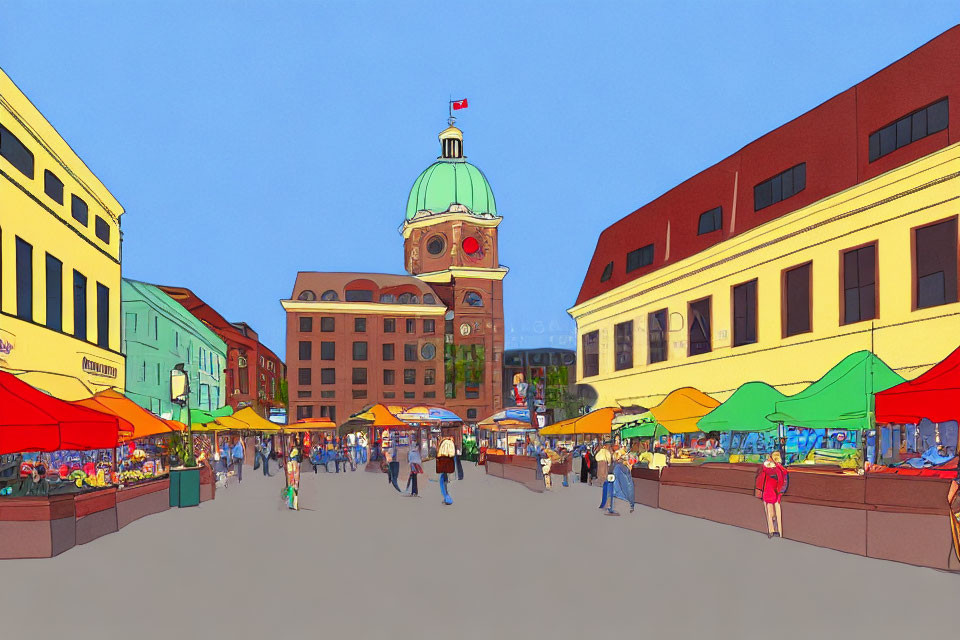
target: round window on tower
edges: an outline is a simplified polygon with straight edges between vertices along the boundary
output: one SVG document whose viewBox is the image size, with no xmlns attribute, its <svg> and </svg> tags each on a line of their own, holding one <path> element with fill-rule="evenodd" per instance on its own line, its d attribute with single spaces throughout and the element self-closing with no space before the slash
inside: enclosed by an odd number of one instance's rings
<svg viewBox="0 0 960 640">
<path fill-rule="evenodd" d="M 481 247 L 480 243 L 477 238 L 472 236 L 468 236 L 463 240 L 461 245 L 465 253 L 472 256 L 476 254 L 480 251 Z"/>
<path fill-rule="evenodd" d="M 439 235 L 435 235 L 428 240 L 426 247 L 429 254 L 436 256 L 440 255 L 444 252 L 446 244 L 444 238 Z"/>
<path fill-rule="evenodd" d="M 436 352 L 436 347 L 431 343 L 425 343 L 421 349 L 421 358 L 424 360 L 431 360 L 435 358 Z"/>
</svg>

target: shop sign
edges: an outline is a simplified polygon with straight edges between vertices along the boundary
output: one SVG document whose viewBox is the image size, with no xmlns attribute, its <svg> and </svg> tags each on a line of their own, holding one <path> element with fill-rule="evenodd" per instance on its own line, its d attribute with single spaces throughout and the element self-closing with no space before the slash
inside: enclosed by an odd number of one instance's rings
<svg viewBox="0 0 960 640">
<path fill-rule="evenodd" d="M 83 371 L 92 375 L 103 377 L 116 378 L 118 374 L 118 370 L 117 367 L 94 361 L 84 357 L 82 360 L 82 365 Z"/>
</svg>

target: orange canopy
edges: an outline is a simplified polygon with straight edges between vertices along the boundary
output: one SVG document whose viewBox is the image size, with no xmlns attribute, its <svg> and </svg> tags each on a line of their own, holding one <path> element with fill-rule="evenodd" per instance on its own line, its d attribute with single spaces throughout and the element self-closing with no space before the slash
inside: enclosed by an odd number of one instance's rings
<svg viewBox="0 0 960 640">
<path fill-rule="evenodd" d="M 296 432 L 313 431 L 336 429 L 336 424 L 326 417 L 318 418 L 305 418 L 298 421 L 282 427 L 284 431 Z"/>
<path fill-rule="evenodd" d="M 658 423 L 671 433 L 693 433 L 700 430 L 697 424 L 700 419 L 720 404 L 720 402 L 708 395 L 692 387 L 684 387 L 671 392 L 661 403 L 649 410 Z"/>
<path fill-rule="evenodd" d="M 403 429 L 410 428 L 410 425 L 399 419 L 389 410 L 383 404 L 377 404 L 364 411 L 352 417 L 372 423 L 369 426 L 376 428 L 387 429 Z"/>
<path fill-rule="evenodd" d="M 612 422 L 619 410 L 612 408 L 602 408 L 585 415 L 565 420 L 546 427 L 540 430 L 540 435 L 572 435 L 576 434 L 605 435 L 610 434 L 612 429 Z"/>
<path fill-rule="evenodd" d="M 96 410 L 120 418 L 120 440 L 140 439 L 147 436 L 168 434 L 175 431 L 167 422 L 157 417 L 122 394 L 111 389 L 99 392 L 91 397 L 73 402 L 73 404 Z"/>
</svg>

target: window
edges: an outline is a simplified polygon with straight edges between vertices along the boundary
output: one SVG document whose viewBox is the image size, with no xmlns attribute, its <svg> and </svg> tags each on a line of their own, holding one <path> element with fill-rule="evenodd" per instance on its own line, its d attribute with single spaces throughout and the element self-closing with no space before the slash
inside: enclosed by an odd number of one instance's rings
<svg viewBox="0 0 960 640">
<path fill-rule="evenodd" d="M 431 343 L 426 343 L 421 347 L 420 354 L 422 359 L 428 361 L 434 359 L 436 352 L 436 347 Z"/>
<path fill-rule="evenodd" d="M 613 270 L 614 264 L 612 260 L 605 267 L 601 275 L 600 282 L 606 282 L 611 278 Z"/>
<path fill-rule="evenodd" d="M 380 295 L 379 300 L 380 303 L 396 303 L 396 296 L 392 294 L 385 293 Z"/>
<path fill-rule="evenodd" d="M 238 384 L 239 390 L 241 394 L 249 394 L 249 368 L 246 366 L 242 366 L 238 368 Z"/>
<path fill-rule="evenodd" d="M 470 291 L 465 294 L 464 301 L 468 306 L 477 307 L 483 307 L 483 300 L 480 294 L 476 292 Z"/>
<path fill-rule="evenodd" d="M 406 327 L 406 333 L 410 334 L 416 332 L 416 323 L 415 319 L 406 319 L 405 325 Z"/>
<path fill-rule="evenodd" d="M 321 360 L 335 360 L 335 349 L 336 343 L 329 341 L 321 341 L 321 351 L 320 356 Z"/>
<path fill-rule="evenodd" d="M 47 196 L 48 196 L 57 203 L 62 205 L 64 203 L 63 194 L 63 184 L 57 176 L 49 170 L 44 170 L 44 190 Z"/>
<path fill-rule="evenodd" d="M 298 420 L 313 418 L 313 406 L 307 405 L 298 405 L 297 408 L 296 415 Z"/>
<path fill-rule="evenodd" d="M 394 333 L 396 330 L 396 320 L 392 318 L 385 318 L 383 324 L 383 329 L 384 333 Z"/>
<path fill-rule="evenodd" d="M 127 334 L 131 335 L 135 335 L 137 331 L 137 323 L 138 315 L 135 313 L 129 313 L 125 313 L 125 330 Z M 48 295 L 49 293 L 49 286 L 48 288 Z M 48 273 L 49 275 L 49 268 Z M 49 320 L 49 313 L 48 318 Z"/>
<path fill-rule="evenodd" d="M 360 317 L 355 317 L 354 320 L 354 332 L 366 332 L 366 318 Z"/>
<path fill-rule="evenodd" d="M 382 346 L 382 360 L 387 361 L 391 361 L 395 359 L 395 345 L 391 343 L 384 343 Z"/>
<path fill-rule="evenodd" d="M 436 391 L 424 391 L 423 394 L 423 398 L 426 399 L 431 399 L 436 398 Z"/>
<path fill-rule="evenodd" d="M 593 331 L 582 335 L 582 341 L 583 363 L 583 377 L 595 376 L 599 374 L 599 331 Z"/>
<path fill-rule="evenodd" d="M 722 229 L 722 207 L 717 207 L 701 214 L 699 218 L 698 229 L 698 235 L 703 235 Z"/>
<path fill-rule="evenodd" d="M 353 360 L 358 361 L 363 361 L 367 360 L 368 344 L 366 341 L 354 341 L 353 344 Z"/>
<path fill-rule="evenodd" d="M 408 293 L 404 293 L 399 295 L 397 301 L 401 304 L 408 304 L 412 303 L 413 299 L 412 294 Z"/>
<path fill-rule="evenodd" d="M 335 384 L 335 368 L 321 368 L 321 384 L 326 385 L 330 385 Z"/>
<path fill-rule="evenodd" d="M 395 385 L 395 370 L 391 369 L 383 369 L 383 385 Z"/>
<path fill-rule="evenodd" d="M 321 295 L 321 301 L 339 301 L 339 296 L 337 292 L 333 290 L 325 290 Z"/>
<path fill-rule="evenodd" d="M 352 389 L 352 399 L 367 399 L 367 389 Z"/>
<path fill-rule="evenodd" d="M 336 397 L 335 394 L 335 390 L 321 390 L 320 394 L 322 398 L 327 399 L 331 399 Z"/>
<path fill-rule="evenodd" d="M 470 419 L 476 419 L 477 417 L 477 409 L 473 408 L 469 408 L 471 409 L 467 409 L 467 418 Z"/>
<path fill-rule="evenodd" d="M 367 369 L 363 367 L 357 367 L 352 369 L 352 383 L 356 385 L 363 385 L 367 384 Z"/>
<path fill-rule="evenodd" d="M 109 344 L 110 292 L 108 287 L 100 283 L 97 283 L 97 345 L 103 348 L 109 348 Z"/>
<path fill-rule="evenodd" d="M 632 341 L 633 321 L 628 321 L 614 325 L 615 343 L 615 369 L 618 370 L 628 369 L 633 367 L 633 345 Z"/>
<path fill-rule="evenodd" d="M 788 198 L 805 189 L 805 163 L 801 163 L 759 184 L 754 187 L 755 212 Z"/>
<path fill-rule="evenodd" d="M 299 358 L 301 361 L 312 360 L 312 342 L 308 341 L 299 341 Z"/>
<path fill-rule="evenodd" d="M 308 367 L 303 368 L 299 368 L 298 373 L 298 385 L 308 385 L 312 384 L 312 369 Z"/>
<path fill-rule="evenodd" d="M 417 345 L 415 344 L 408 343 L 404 345 L 404 361 L 417 361 Z"/>
<path fill-rule="evenodd" d="M 711 333 L 711 297 L 688 304 L 688 322 L 689 326 L 688 333 L 688 355 L 692 356 L 707 353 L 712 350 Z"/>
<path fill-rule="evenodd" d="M 348 302 L 372 302 L 373 298 L 373 294 L 372 290 L 360 289 L 350 290 L 345 292 L 345 300 Z"/>
<path fill-rule="evenodd" d="M 408 368 L 404 370 L 404 385 L 412 385 L 416 384 L 416 369 Z"/>
<path fill-rule="evenodd" d="M 811 331 L 811 262 L 785 271 L 783 277 L 783 290 L 782 294 L 783 306 L 783 333 L 784 337 L 800 334 Z"/>
<path fill-rule="evenodd" d="M 88 226 L 88 207 L 85 201 L 73 194 L 71 196 L 71 209 L 72 217 L 85 226 Z"/>
<path fill-rule="evenodd" d="M 757 343 L 757 279 L 749 281 L 733 287 L 732 291 L 733 317 L 733 346 L 739 346 Z"/>
<path fill-rule="evenodd" d="M 298 296 L 298 300 L 305 301 L 316 301 L 316 294 L 311 290 L 303 290 Z"/>
<path fill-rule="evenodd" d="M 87 301 L 86 288 L 87 278 L 74 269 L 73 274 L 73 296 L 74 318 L 74 336 L 83 340 L 87 340 Z"/>
<path fill-rule="evenodd" d="M 299 328 L 300 332 L 312 332 L 312 317 L 299 317 Z"/>
<path fill-rule="evenodd" d="M 425 304 L 432 305 L 436 304 L 436 299 L 434 295 L 428 293 L 423 295 L 423 303 Z"/>
<path fill-rule="evenodd" d="M 654 259 L 654 245 L 650 244 L 628 253 L 626 260 L 626 270 L 628 273 L 639 268 L 652 264 Z"/>
<path fill-rule="evenodd" d="M 876 299 L 876 243 L 866 246 L 844 252 L 842 258 L 843 314 L 841 318 L 841 323 L 846 324 L 877 318 Z"/>
<path fill-rule="evenodd" d="M 33 180 L 34 174 L 34 155 L 23 143 L 6 128 L 0 125 L 0 155 L 27 177 Z"/>
<path fill-rule="evenodd" d="M 16 313 L 18 318 L 33 321 L 33 271 L 32 258 L 33 246 L 17 236 L 16 241 L 16 296 L 17 304 Z"/>
<path fill-rule="evenodd" d="M 445 248 L 445 241 L 443 237 L 435 234 L 427 243 L 427 250 L 430 255 L 436 256 L 442 254 Z"/>
<path fill-rule="evenodd" d="M 948 99 L 945 98 L 933 104 L 907 115 L 871 134 L 868 139 L 869 151 L 869 161 L 872 162 L 896 150 L 932 134 L 948 128 L 949 113 L 948 108 Z"/>
<path fill-rule="evenodd" d="M 297 393 L 297 397 L 300 398 L 309 398 L 312 396 L 312 392 L 309 390 L 299 390 Z"/>
<path fill-rule="evenodd" d="M 422 325 L 424 334 L 435 334 L 435 319 L 424 319 Z"/>
<path fill-rule="evenodd" d="M 938 223 L 914 230 L 915 252 L 916 257 L 915 270 L 916 308 L 923 308 L 958 302 L 957 238 L 958 230 L 957 217 Z"/>
<path fill-rule="evenodd" d="M 668 340 L 667 311 L 665 308 L 648 314 L 648 363 L 651 364 L 666 361 L 668 353 Z"/>
<path fill-rule="evenodd" d="M 384 391 L 383 393 L 382 391 L 382 396 L 386 399 L 392 399 L 396 397 L 396 392 L 392 391 Z"/>
<path fill-rule="evenodd" d="M 336 407 L 331 405 L 320 406 L 321 412 L 321 417 L 325 417 L 329 418 L 332 422 L 336 422 Z"/>
<path fill-rule="evenodd" d="M 106 220 L 99 216 L 95 216 L 95 233 L 96 237 L 108 245 L 110 241 L 110 228 Z"/>
<path fill-rule="evenodd" d="M 322 317 L 320 320 L 320 332 L 331 332 L 335 331 L 335 317 Z"/>
<path fill-rule="evenodd" d="M 436 370 L 431 368 L 424 370 L 424 386 L 430 386 L 436 384 Z"/>
<path fill-rule="evenodd" d="M 415 392 L 411 391 L 404 391 L 403 395 L 404 399 L 414 399 L 415 397 Z"/>
</svg>

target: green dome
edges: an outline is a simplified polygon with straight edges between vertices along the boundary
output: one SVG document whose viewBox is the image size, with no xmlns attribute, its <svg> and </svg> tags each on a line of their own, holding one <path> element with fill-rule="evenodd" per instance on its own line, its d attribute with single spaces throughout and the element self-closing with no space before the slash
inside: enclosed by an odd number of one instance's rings
<svg viewBox="0 0 960 640">
<path fill-rule="evenodd" d="M 489 183 L 480 169 L 460 159 L 453 160 L 443 159 L 436 162 L 423 171 L 412 186 L 408 200 L 405 220 L 412 220 L 419 211 L 428 211 L 432 213 L 441 213 L 449 210 L 452 204 L 459 204 L 467 207 L 474 215 L 484 217 L 497 217 L 495 200 Z"/>
</svg>

